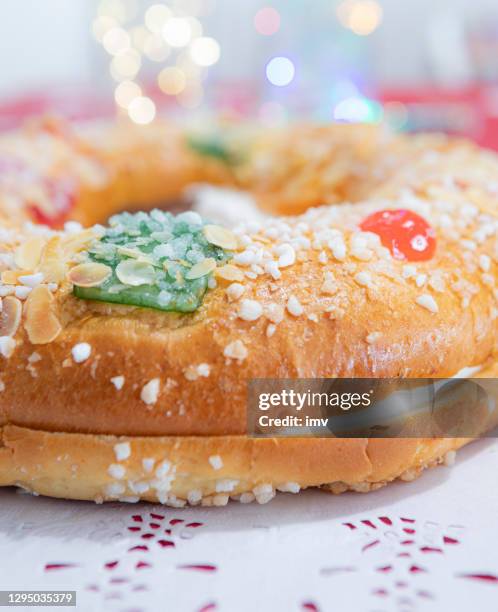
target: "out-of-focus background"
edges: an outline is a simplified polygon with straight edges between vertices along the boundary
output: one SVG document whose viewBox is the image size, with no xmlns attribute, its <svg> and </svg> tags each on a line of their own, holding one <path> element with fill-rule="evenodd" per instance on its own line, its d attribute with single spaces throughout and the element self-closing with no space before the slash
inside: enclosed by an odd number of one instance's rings
<svg viewBox="0 0 498 612">
<path fill-rule="evenodd" d="M 3 0 L 0 9 L 0 130 L 17 126 L 27 116 L 53 111 L 75 118 L 103 117 L 122 112 L 138 123 L 149 123 L 161 112 L 178 113 L 193 119 L 213 113 L 260 120 L 272 126 L 300 116 L 320 121 L 385 121 L 400 130 L 440 129 L 469 136 L 485 145 L 498 148 L 498 4 L 497 0 L 198 0 L 20 0 Z"/>
</svg>

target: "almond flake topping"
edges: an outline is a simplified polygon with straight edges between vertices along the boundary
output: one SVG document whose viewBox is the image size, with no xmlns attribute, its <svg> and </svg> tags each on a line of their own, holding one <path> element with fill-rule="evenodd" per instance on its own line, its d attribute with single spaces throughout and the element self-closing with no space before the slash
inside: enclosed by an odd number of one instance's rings
<svg viewBox="0 0 498 612">
<path fill-rule="evenodd" d="M 244 280 L 244 274 L 238 267 L 231 264 L 226 264 L 218 268 L 217 268 L 215 273 L 217 277 L 221 278 L 228 281 L 237 281 L 239 282 Z"/>
<path fill-rule="evenodd" d="M 186 279 L 193 280 L 202 277 L 212 272 L 216 267 L 216 261 L 212 258 L 206 258 L 193 266 L 185 275 Z"/>
<path fill-rule="evenodd" d="M 39 272 L 33 274 L 25 275 L 21 275 L 18 277 L 18 281 L 27 287 L 32 288 L 36 287 L 43 282 L 44 278 L 43 273 Z"/>
<path fill-rule="evenodd" d="M 236 250 L 238 246 L 237 237 L 228 229 L 221 226 L 211 224 L 204 226 L 203 230 L 204 236 L 209 243 L 227 250 Z"/>
<path fill-rule="evenodd" d="M 79 264 L 71 269 L 68 275 L 68 280 L 75 285 L 82 287 L 92 287 L 100 285 L 106 280 L 108 279 L 112 272 L 111 268 L 104 264 L 93 262 L 89 262 L 87 263 Z"/>
<path fill-rule="evenodd" d="M 2 309 L 0 313 L 0 336 L 14 336 L 20 324 L 22 312 L 22 306 L 20 301 L 16 297 L 8 296 L 2 299 Z"/>
<path fill-rule="evenodd" d="M 132 259 L 128 259 L 120 262 L 116 268 L 116 275 L 123 284 L 131 286 L 137 286 L 149 284 L 153 284 L 155 280 L 155 274 L 153 266 L 148 263 Z"/>
<path fill-rule="evenodd" d="M 45 282 L 61 282 L 65 278 L 67 269 L 62 248 L 62 245 L 60 236 L 54 236 L 48 241 L 43 250 L 39 267 L 39 269 L 44 275 Z"/>
<path fill-rule="evenodd" d="M 16 286 L 14 292 L 15 296 L 21 300 L 25 300 L 31 291 L 32 290 L 30 287 L 24 286 Z"/>
<path fill-rule="evenodd" d="M 4 284 L 9 285 L 13 285 L 17 284 L 18 280 L 19 273 L 17 271 L 11 270 L 6 270 L 1 273 L 1 282 Z"/>
<path fill-rule="evenodd" d="M 55 311 L 55 301 L 52 294 L 46 285 L 40 285 L 31 291 L 25 303 L 25 318 L 24 327 L 32 344 L 45 344 L 51 342 L 58 336 L 62 329 L 61 325 Z"/>
<path fill-rule="evenodd" d="M 16 265 L 23 270 L 34 270 L 39 264 L 43 248 L 45 244 L 45 240 L 40 237 L 35 237 L 29 239 L 18 247 L 14 255 Z"/>
</svg>

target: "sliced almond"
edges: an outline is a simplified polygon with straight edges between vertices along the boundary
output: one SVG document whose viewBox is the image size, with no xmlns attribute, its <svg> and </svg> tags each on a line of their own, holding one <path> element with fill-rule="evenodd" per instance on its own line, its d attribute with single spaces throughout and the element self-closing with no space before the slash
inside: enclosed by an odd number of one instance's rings
<svg viewBox="0 0 498 612">
<path fill-rule="evenodd" d="M 62 329 L 60 322 L 56 314 L 54 297 L 46 285 L 40 285 L 32 290 L 25 303 L 25 318 L 24 327 L 32 344 L 46 344 L 52 341 L 58 336 Z"/>
<path fill-rule="evenodd" d="M 133 258 L 139 258 L 142 254 L 139 250 L 130 248 L 125 246 L 119 246 L 119 244 L 116 248 L 119 253 L 127 256 Z"/>
<path fill-rule="evenodd" d="M 35 237 L 29 239 L 18 247 L 14 255 L 15 262 L 18 267 L 22 269 L 32 271 L 38 266 L 46 240 L 40 237 Z"/>
<path fill-rule="evenodd" d="M 71 269 L 68 275 L 69 281 L 78 286 L 83 287 L 92 287 L 100 285 L 109 278 L 112 273 L 112 269 L 110 267 L 100 263 L 92 262 L 80 264 Z"/>
<path fill-rule="evenodd" d="M 236 281 L 240 282 L 244 280 L 244 274 L 242 270 L 236 266 L 229 264 L 216 268 L 215 275 L 220 278 L 231 282 Z"/>
<path fill-rule="evenodd" d="M 20 324 L 22 312 L 22 305 L 20 300 L 13 296 L 8 296 L 2 299 L 2 309 L 0 313 L 0 336 L 14 336 Z"/>
<path fill-rule="evenodd" d="M 213 271 L 216 267 L 216 261 L 212 258 L 207 258 L 202 261 L 196 264 L 186 273 L 185 277 L 189 280 L 193 280 L 204 276 L 208 274 Z"/>
<path fill-rule="evenodd" d="M 123 284 L 131 286 L 137 286 L 149 284 L 153 284 L 155 281 L 155 272 L 153 266 L 148 263 L 132 259 L 126 259 L 128 260 L 121 261 L 116 268 L 116 275 Z"/>
<path fill-rule="evenodd" d="M 44 275 L 45 282 L 53 282 L 60 283 L 66 276 L 67 268 L 61 242 L 60 236 L 54 236 L 48 241 L 43 250 L 39 267 L 39 269 Z"/>
<path fill-rule="evenodd" d="M 143 262 L 153 265 L 160 266 L 160 264 L 155 263 L 153 259 L 147 256 L 148 255 L 143 253 L 139 250 L 123 246 L 118 246 L 117 249 L 118 253 L 137 260 Z"/>
<path fill-rule="evenodd" d="M 62 239 L 62 246 L 64 254 L 68 259 L 82 250 L 90 244 L 96 237 L 95 231 L 91 229 L 88 229 L 76 234 L 72 234 Z"/>
<path fill-rule="evenodd" d="M 3 284 L 12 285 L 16 285 L 18 282 L 18 277 L 24 275 L 29 274 L 29 271 L 21 270 L 6 270 L 1 273 L 1 280 Z"/>
<path fill-rule="evenodd" d="M 236 235 L 228 229 L 221 226 L 211 224 L 204 226 L 203 231 L 207 241 L 212 244 L 228 250 L 236 250 L 238 247 L 238 241 Z"/>
</svg>

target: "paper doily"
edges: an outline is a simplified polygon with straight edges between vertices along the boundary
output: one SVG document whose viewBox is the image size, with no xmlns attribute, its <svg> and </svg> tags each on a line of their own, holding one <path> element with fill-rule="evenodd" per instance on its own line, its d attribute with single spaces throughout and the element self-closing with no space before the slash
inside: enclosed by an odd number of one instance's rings
<svg viewBox="0 0 498 612">
<path fill-rule="evenodd" d="M 280 494 L 268 505 L 230 503 L 227 507 L 177 510 L 149 504 L 107 504 L 103 506 L 22 495 L 12 489 L 0 490 L 0 542 L 2 553 L 1 589 L 15 590 L 77 590 L 78 609 L 89 611 L 151 612 L 161 610 L 184 612 L 306 610 L 310 611 L 431 612 L 440 610 L 494 612 L 498 609 L 498 494 L 495 486 L 498 472 L 498 441 L 482 440 L 458 452 L 456 467 L 430 470 L 413 483 L 397 483 L 368 495 L 349 493 L 337 497 L 315 490 L 296 495 Z"/>
</svg>

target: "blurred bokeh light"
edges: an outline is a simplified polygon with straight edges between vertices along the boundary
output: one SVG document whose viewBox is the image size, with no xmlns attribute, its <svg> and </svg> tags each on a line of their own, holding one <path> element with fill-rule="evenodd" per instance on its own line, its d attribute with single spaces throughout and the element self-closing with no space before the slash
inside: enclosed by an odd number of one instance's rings
<svg viewBox="0 0 498 612">
<path fill-rule="evenodd" d="M 303 117 L 319 121 L 386 122 L 395 129 L 440 129 L 466 134 L 484 143 L 498 146 L 498 7 L 496 0 L 403 0 L 315 0 L 311 3 L 282 0 L 161 0 L 24 0 L 3 2 L 0 29 L 4 51 L 0 64 L 0 127 L 15 124 L 22 115 L 54 109 L 73 116 L 95 116 L 119 113 L 139 123 L 151 122 L 159 113 L 210 113 L 261 120 L 269 125 Z"/>
</svg>

